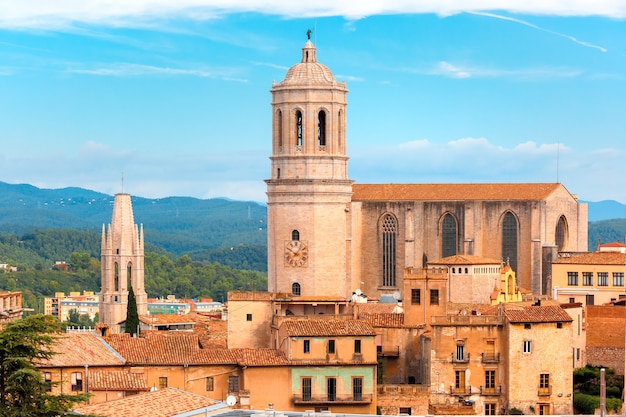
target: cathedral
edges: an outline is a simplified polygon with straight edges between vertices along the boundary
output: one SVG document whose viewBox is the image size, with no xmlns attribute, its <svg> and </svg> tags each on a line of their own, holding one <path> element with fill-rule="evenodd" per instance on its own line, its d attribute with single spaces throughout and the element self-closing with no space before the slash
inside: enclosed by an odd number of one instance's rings
<svg viewBox="0 0 626 417">
<path fill-rule="evenodd" d="M 431 260 L 445 265 L 445 258 L 457 255 L 471 255 L 498 260 L 515 271 L 519 286 L 538 295 L 551 293 L 551 263 L 561 251 L 574 252 L 587 250 L 587 206 L 560 183 L 420 184 L 357 184 L 349 178 L 346 113 L 348 88 L 345 83 L 337 81 L 328 67 L 318 62 L 316 48 L 309 39 L 302 49 L 301 61 L 290 68 L 283 80 L 272 85 L 272 124 L 271 175 L 266 181 L 268 201 L 268 291 L 304 297 L 329 296 L 349 299 L 354 292 L 366 294 L 369 299 L 379 299 L 384 293 L 402 297 L 404 268 L 425 267 Z"/>
</svg>

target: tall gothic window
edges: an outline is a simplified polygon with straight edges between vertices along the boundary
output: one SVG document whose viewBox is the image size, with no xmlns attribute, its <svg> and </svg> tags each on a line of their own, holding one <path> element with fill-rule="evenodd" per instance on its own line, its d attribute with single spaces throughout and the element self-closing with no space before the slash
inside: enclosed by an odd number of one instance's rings
<svg viewBox="0 0 626 417">
<path fill-rule="evenodd" d="M 117 262 L 115 262 L 114 265 L 114 291 L 119 291 L 119 267 Z"/>
<path fill-rule="evenodd" d="M 296 282 L 292 284 L 292 294 L 295 296 L 300 296 L 301 294 L 301 288 L 300 284 Z"/>
<path fill-rule="evenodd" d="M 344 123 L 343 116 L 343 112 L 341 109 L 338 114 L 338 149 L 342 150 L 342 152 L 344 148 L 343 135 Z"/>
<path fill-rule="evenodd" d="M 449 213 L 444 216 L 442 224 L 441 237 L 442 257 L 453 256 L 457 254 L 457 225 L 455 220 L 453 216 Z"/>
<path fill-rule="evenodd" d="M 390 214 L 386 214 L 382 220 L 382 271 L 382 286 L 396 286 L 396 250 L 397 222 L 395 217 Z"/>
<path fill-rule="evenodd" d="M 278 146 L 281 147 L 283 146 L 283 128 L 282 123 L 283 125 L 282 114 L 282 113 L 279 109 L 277 112 L 277 128 Z"/>
<path fill-rule="evenodd" d="M 129 262 L 127 265 L 127 278 L 128 284 L 127 288 L 131 288 L 130 287 L 132 284 L 132 263 Z"/>
<path fill-rule="evenodd" d="M 299 111 L 296 111 L 296 145 L 298 146 L 302 146 L 303 144 L 303 119 L 301 111 L 297 110 Z"/>
<path fill-rule="evenodd" d="M 567 233 L 567 224 L 565 216 L 561 216 L 558 221 L 556 229 L 555 238 L 555 243 L 559 251 L 563 251 L 566 245 Z"/>
<path fill-rule="evenodd" d="M 322 109 L 318 114 L 318 145 L 321 146 L 325 146 L 326 144 L 326 114 Z"/>
<path fill-rule="evenodd" d="M 504 217 L 502 225 L 502 257 L 503 261 L 508 262 L 511 267 L 514 271 L 517 271 L 517 254 L 518 238 L 517 234 L 518 228 L 517 220 L 511 212 L 507 212 Z"/>
<path fill-rule="evenodd" d="M 294 241 L 298 241 L 300 239 L 300 235 L 298 230 L 293 230 L 292 233 L 292 240 Z"/>
</svg>

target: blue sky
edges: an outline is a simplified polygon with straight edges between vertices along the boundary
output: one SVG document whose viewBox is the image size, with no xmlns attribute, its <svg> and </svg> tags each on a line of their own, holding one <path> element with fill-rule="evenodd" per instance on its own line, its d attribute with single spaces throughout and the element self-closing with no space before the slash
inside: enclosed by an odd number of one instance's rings
<svg viewBox="0 0 626 417">
<path fill-rule="evenodd" d="M 3 0 L 0 11 L 0 181 L 31 184 L 45 188 L 76 186 L 112 194 L 123 190 L 137 196 L 155 198 L 167 196 L 220 197 L 265 202 L 265 178 L 269 177 L 271 131 L 270 90 L 273 80 L 281 81 L 289 67 L 299 61 L 307 30 L 311 28 L 319 62 L 329 66 L 338 80 L 347 82 L 349 177 L 359 183 L 562 182 L 571 192 L 588 201 L 626 200 L 626 4 L 623 0 L 515 1 L 478 0 L 466 1 L 439 0 L 342 2 L 321 0 L 315 2 L 231 0 L 113 0 L 106 2 L 91 0 Z"/>
</svg>

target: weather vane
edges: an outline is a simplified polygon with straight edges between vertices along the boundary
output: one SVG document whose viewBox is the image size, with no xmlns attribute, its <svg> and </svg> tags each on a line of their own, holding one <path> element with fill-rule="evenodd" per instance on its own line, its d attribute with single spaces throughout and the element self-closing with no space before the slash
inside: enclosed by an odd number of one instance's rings
<svg viewBox="0 0 626 417">
<path fill-rule="evenodd" d="M 307 32 L 307 37 L 309 41 L 311 37 L 311 31 L 312 33 L 311 29 L 308 29 Z"/>
</svg>

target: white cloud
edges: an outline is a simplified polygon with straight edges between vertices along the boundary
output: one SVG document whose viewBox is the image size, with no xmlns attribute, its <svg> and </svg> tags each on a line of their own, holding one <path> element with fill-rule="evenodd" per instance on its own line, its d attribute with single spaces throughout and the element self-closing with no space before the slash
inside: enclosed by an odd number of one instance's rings
<svg viewBox="0 0 626 417">
<path fill-rule="evenodd" d="M 237 71 L 233 69 L 220 69 L 216 70 L 202 69 L 190 69 L 162 67 L 147 65 L 124 63 L 109 64 L 93 65 L 91 68 L 77 67 L 81 64 L 75 64 L 75 66 L 71 66 L 66 69 L 66 73 L 83 74 L 101 76 L 130 77 L 136 76 L 155 75 L 178 76 L 213 77 L 229 81 L 247 82 L 247 80 L 239 78 L 233 76 Z"/>
<path fill-rule="evenodd" d="M 507 69 L 456 64 L 445 61 L 441 61 L 429 67 L 422 68 L 418 67 L 413 67 L 387 68 L 388 70 L 413 74 L 441 76 L 460 79 L 469 78 L 507 78 L 521 80 L 553 79 L 572 78 L 580 76 L 584 73 L 579 70 L 569 68 L 561 67 L 546 68 L 536 67 L 513 69 Z"/>
<path fill-rule="evenodd" d="M 179 18 L 198 20 L 214 19 L 224 14 L 242 12 L 255 12 L 292 18 L 332 16 L 343 16 L 349 19 L 358 19 L 377 14 L 432 13 L 446 16 L 463 12 L 484 12 L 503 11 L 523 14 L 571 16 L 602 16 L 616 18 L 626 18 L 626 3 L 621 0 L 581 0 L 574 2 L 568 0 L 540 1 L 512 0 L 505 3 L 497 0 L 424 0 L 420 1 L 394 0 L 385 1 L 365 0 L 357 2 L 339 2 L 335 0 L 319 0 L 315 2 L 298 2 L 290 0 L 269 0 L 262 2 L 255 0 L 112 0 L 108 1 L 94 0 L 68 0 L 60 1 L 38 0 L 5 0 L 0 5 L 0 27 L 17 28 L 61 29 L 80 23 L 94 24 L 119 27 L 145 25 L 154 20 L 169 20 Z"/>
</svg>

